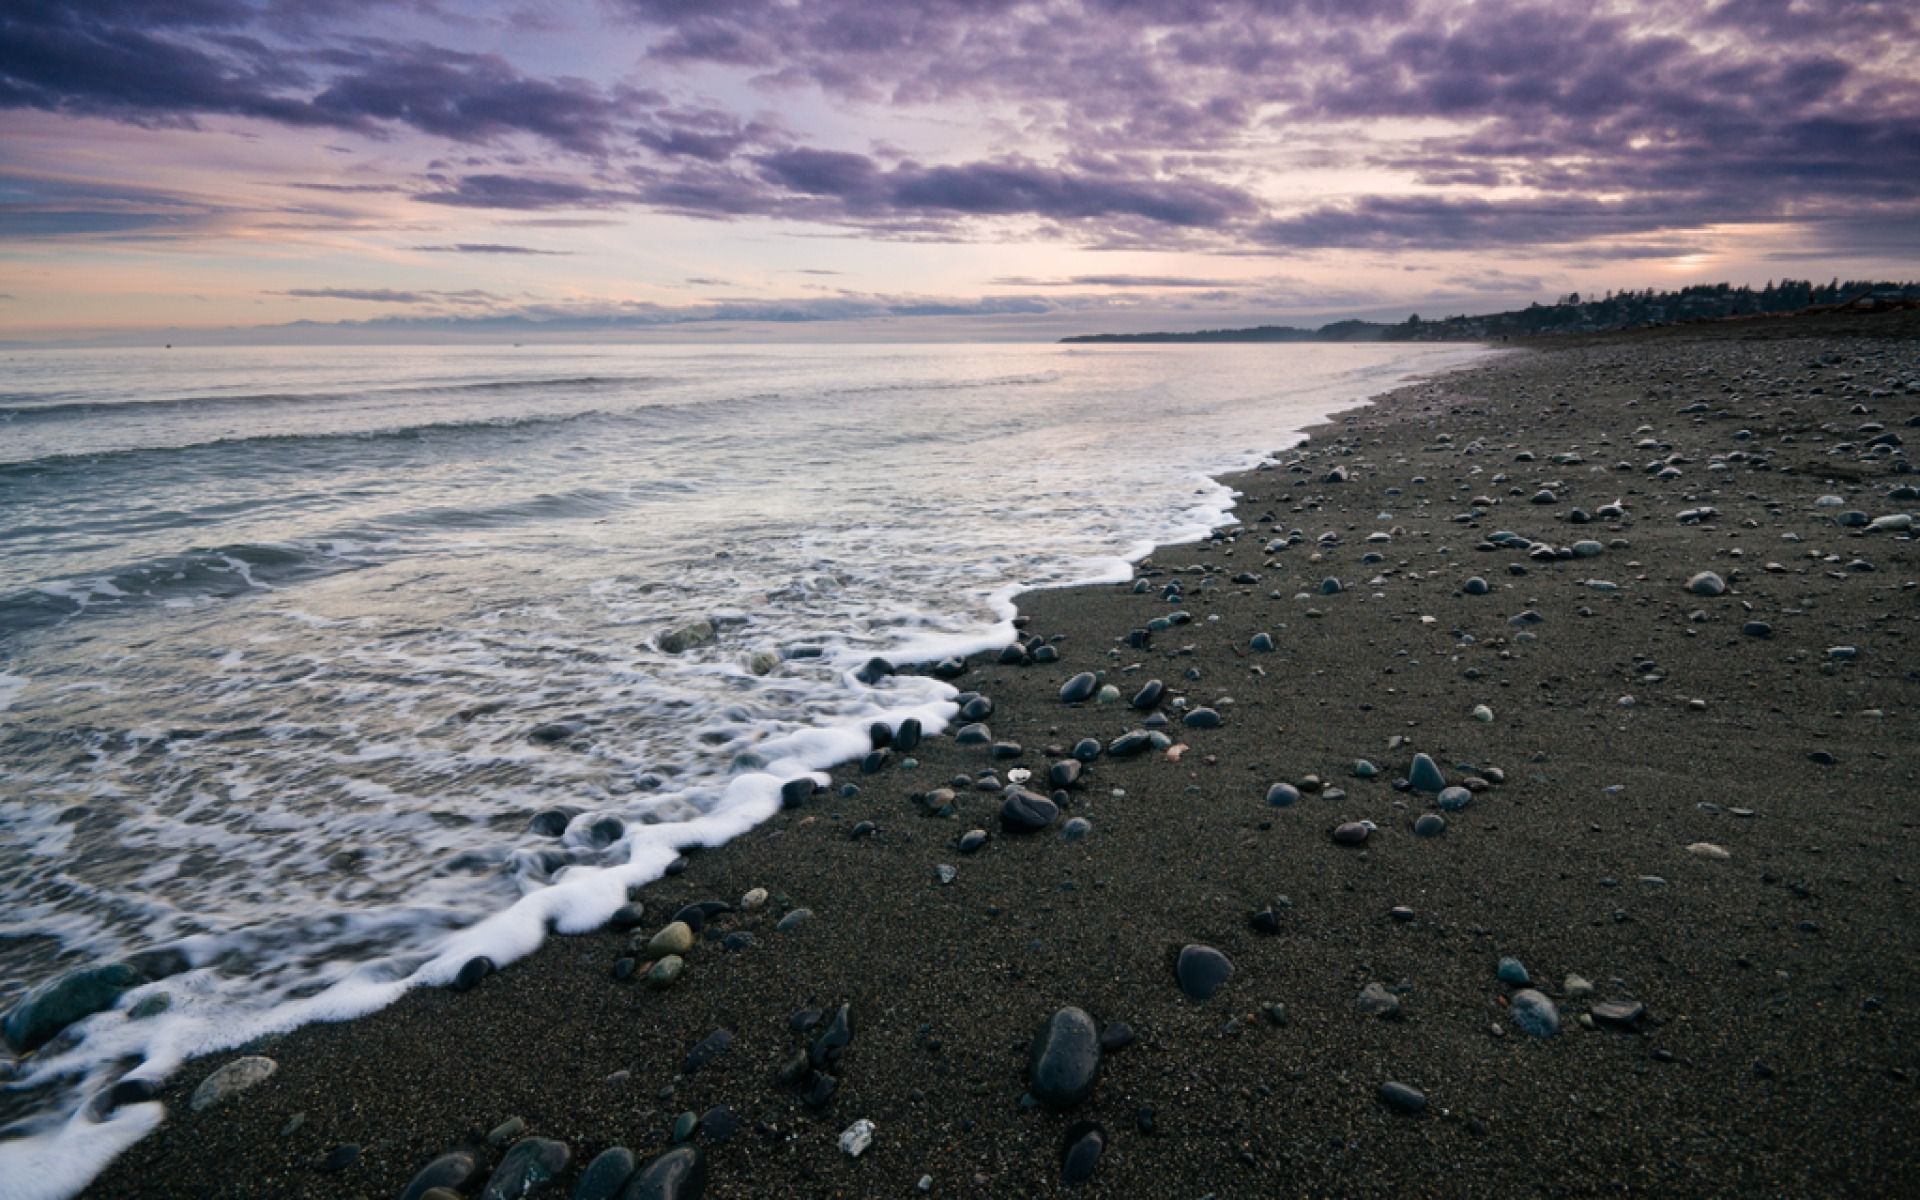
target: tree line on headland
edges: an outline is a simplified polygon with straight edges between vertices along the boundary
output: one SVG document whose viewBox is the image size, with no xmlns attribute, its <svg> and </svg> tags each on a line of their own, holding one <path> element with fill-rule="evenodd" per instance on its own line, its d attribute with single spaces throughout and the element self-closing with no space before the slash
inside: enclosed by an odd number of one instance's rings
<svg viewBox="0 0 1920 1200">
<path fill-rule="evenodd" d="M 1695 285 L 1674 291 L 1628 290 L 1586 297 L 1574 292 L 1551 304 L 1534 303 L 1522 310 L 1430 320 L 1414 315 L 1397 324 L 1352 320 L 1337 321 L 1314 329 L 1267 325 L 1249 328 L 1130 334 L 1095 334 L 1062 338 L 1064 343 L 1226 343 L 1249 342 L 1481 341 L 1528 336 L 1599 332 L 1747 316 L 1841 309 L 1865 310 L 1920 305 L 1920 283 L 1834 280 L 1824 285 L 1795 279 L 1769 283 L 1763 289 L 1726 283 Z"/>
</svg>

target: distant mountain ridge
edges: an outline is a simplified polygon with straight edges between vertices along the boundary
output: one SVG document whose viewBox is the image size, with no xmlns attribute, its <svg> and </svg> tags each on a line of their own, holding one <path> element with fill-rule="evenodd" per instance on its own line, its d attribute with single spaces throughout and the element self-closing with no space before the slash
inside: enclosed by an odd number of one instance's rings
<svg viewBox="0 0 1920 1200">
<path fill-rule="evenodd" d="M 1475 316 L 1461 315 L 1430 321 L 1415 315 L 1397 324 L 1352 320 L 1337 321 L 1315 329 L 1270 325 L 1236 329 L 1130 334 L 1096 334 L 1065 337 L 1061 343 L 1088 344 L 1145 343 L 1222 343 L 1480 341 L 1522 336 L 1599 332 L 1751 315 L 1796 313 L 1812 309 L 1902 307 L 1920 303 L 1920 283 L 1834 280 L 1822 286 L 1807 281 L 1783 280 L 1760 289 L 1723 283 L 1692 286 L 1675 291 L 1623 291 L 1585 300 L 1576 292 L 1550 305 L 1532 304 L 1527 309 Z"/>
</svg>

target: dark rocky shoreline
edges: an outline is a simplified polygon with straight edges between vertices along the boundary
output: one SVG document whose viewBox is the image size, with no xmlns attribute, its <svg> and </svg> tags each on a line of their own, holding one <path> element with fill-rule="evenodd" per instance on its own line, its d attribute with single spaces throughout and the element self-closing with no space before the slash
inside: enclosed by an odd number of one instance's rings
<svg viewBox="0 0 1920 1200">
<path fill-rule="evenodd" d="M 161 1091 L 171 1117 L 87 1191 L 98 1197 L 393 1197 L 439 1155 L 471 1156 L 470 1195 L 506 1160 L 567 1163 L 540 1196 L 569 1196 L 589 1163 L 621 1146 L 644 1168 L 688 1130 L 709 1197 L 1053 1195 L 1163 1196 L 1592 1194 L 1886 1196 L 1920 1192 L 1915 821 L 1908 796 L 1920 782 L 1920 557 L 1911 530 L 1858 524 L 1920 507 L 1897 491 L 1920 409 L 1920 327 L 1900 316 L 1755 323 L 1567 343 L 1405 389 L 1336 419 L 1276 466 L 1237 478 L 1240 526 L 1154 554 L 1128 583 L 1025 595 L 1023 634 L 1059 657 L 1023 665 L 980 655 L 956 683 L 991 699 L 983 744 L 942 736 L 836 772 L 833 787 L 642 891 L 636 928 L 560 939 L 465 992 L 423 992 L 353 1024 L 315 1027 L 191 1064 Z M 196 1112 L 187 1099 L 223 1064 L 251 1053 L 278 1063 L 270 1077 Z M 1021 769 L 1033 804 L 977 780 L 988 769 L 1003 786 Z M 1061 690 L 1093 671 L 1094 698 L 1066 704 Z M 1102 753 L 1052 776 L 1085 738 Z M 1728 586 L 1716 596 L 1686 586 L 1709 570 Z"/>
</svg>

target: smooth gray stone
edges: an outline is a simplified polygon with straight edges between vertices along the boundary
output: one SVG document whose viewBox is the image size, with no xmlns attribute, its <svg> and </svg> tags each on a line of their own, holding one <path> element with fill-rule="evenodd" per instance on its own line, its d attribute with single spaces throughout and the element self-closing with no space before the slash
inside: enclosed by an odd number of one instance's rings
<svg viewBox="0 0 1920 1200">
<path fill-rule="evenodd" d="M 1051 1015 L 1036 1034 L 1029 1051 L 1029 1087 L 1036 1100 L 1052 1108 L 1070 1108 L 1090 1097 L 1097 1078 L 1101 1053 L 1096 1025 L 1090 1015 L 1076 1007 L 1063 1007 Z"/>
<path fill-rule="evenodd" d="M 566 1168 L 571 1154 L 565 1144 L 551 1139 L 530 1137 L 517 1141 L 505 1154 L 489 1179 L 479 1200 L 519 1200 L 542 1190 Z"/>
<path fill-rule="evenodd" d="M 1409 1115 L 1417 1115 L 1425 1111 L 1428 1101 L 1424 1094 L 1408 1085 L 1396 1082 L 1388 1082 L 1381 1085 L 1378 1095 L 1384 1104 L 1397 1111 Z"/>
<path fill-rule="evenodd" d="M 1130 701 L 1130 707 L 1137 710 L 1149 710 L 1157 706 L 1166 691 L 1163 682 L 1158 679 L 1151 679 L 1139 689 Z"/>
<path fill-rule="evenodd" d="M 1622 1027 L 1633 1027 L 1645 1013 L 1644 1005 L 1638 1001 L 1628 1000 L 1624 1001 L 1604 1001 L 1591 1005 L 1590 1013 L 1597 1022 Z"/>
<path fill-rule="evenodd" d="M 1427 754 L 1421 753 L 1415 755 L 1409 774 L 1409 783 L 1415 790 L 1431 793 L 1439 793 L 1447 786 L 1444 775 L 1433 759 Z"/>
<path fill-rule="evenodd" d="M 1206 729 L 1217 728 L 1224 724 L 1220 714 L 1211 708 L 1201 707 L 1188 712 L 1183 719 L 1183 724 L 1191 728 Z"/>
<path fill-rule="evenodd" d="M 631 1151 L 623 1147 L 612 1147 L 597 1155 L 582 1172 L 570 1195 L 570 1200 L 613 1200 L 635 1172 L 637 1160 Z"/>
<path fill-rule="evenodd" d="M 1122 735 L 1111 742 L 1108 746 L 1106 752 L 1110 757 L 1123 758 L 1139 755 L 1153 746 L 1152 735 L 1143 730 L 1135 730 Z"/>
<path fill-rule="evenodd" d="M 1083 764 L 1076 759 L 1069 758 L 1056 761 L 1049 766 L 1048 775 L 1050 785 L 1055 788 L 1071 788 L 1077 784 L 1083 769 Z"/>
<path fill-rule="evenodd" d="M 1065 823 L 1062 828 L 1062 837 L 1069 842 L 1078 842 L 1083 840 L 1092 833 L 1092 824 L 1085 817 L 1074 817 Z"/>
<path fill-rule="evenodd" d="M 1686 590 L 1695 595 L 1715 597 L 1725 594 L 1727 587 L 1725 582 L 1716 572 L 1702 571 L 1693 576 L 1687 581 Z"/>
<path fill-rule="evenodd" d="M 1560 1014 L 1552 1000 L 1535 989 L 1527 988 L 1516 992 L 1509 998 L 1510 1012 L 1515 1023 L 1523 1032 L 1538 1038 L 1548 1038 L 1554 1036 L 1560 1029 Z"/>
<path fill-rule="evenodd" d="M 704 1156 L 696 1146 L 682 1145 L 668 1151 L 652 1161 L 630 1180 L 620 1200 L 699 1200 L 703 1196 L 707 1178 L 707 1169 Z"/>
<path fill-rule="evenodd" d="M 977 745 L 990 743 L 992 736 L 988 726 L 982 723 L 974 723 L 963 726 L 955 735 L 956 743 L 962 745 Z"/>
<path fill-rule="evenodd" d="M 1062 1183 L 1069 1187 L 1077 1186 L 1091 1178 L 1104 1151 L 1106 1134 L 1102 1127 L 1092 1122 L 1078 1122 L 1066 1132 L 1063 1141 Z"/>
<path fill-rule="evenodd" d="M 1091 672 L 1082 672 L 1069 679 L 1060 689 L 1059 696 L 1062 702 L 1071 704 L 1083 702 L 1092 697 L 1098 686 L 1097 676 Z"/>
<path fill-rule="evenodd" d="M 1338 844 L 1348 846 L 1358 846 L 1364 844 L 1372 832 L 1363 822 L 1345 822 L 1335 827 L 1331 835 L 1333 840 Z"/>
<path fill-rule="evenodd" d="M 1223 953 L 1212 947 L 1197 943 L 1187 945 L 1180 951 L 1175 964 L 1176 979 L 1182 991 L 1188 998 L 1202 1001 L 1208 999 L 1231 978 L 1234 970 L 1232 963 Z"/>
<path fill-rule="evenodd" d="M 1473 794 L 1468 788 L 1460 786 L 1450 786 L 1441 789 L 1438 795 L 1437 802 L 1441 809 L 1451 812 L 1463 810 L 1473 803 Z"/>
<path fill-rule="evenodd" d="M 430 1162 L 416 1174 L 399 1196 L 399 1200 L 421 1200 L 428 1191 L 437 1187 L 460 1192 L 477 1171 L 477 1162 L 470 1152 L 460 1150 L 444 1154 Z"/>
<path fill-rule="evenodd" d="M 1413 823 L 1413 831 L 1415 835 L 1425 838 L 1438 837 L 1445 833 L 1447 826 L 1445 818 L 1437 813 L 1424 813 Z"/>
<path fill-rule="evenodd" d="M 1265 797 L 1268 804 L 1275 807 L 1289 807 L 1300 801 L 1302 795 L 1294 785 L 1284 782 L 1276 782 L 1269 787 Z"/>
<path fill-rule="evenodd" d="M 1010 833 L 1027 833 L 1041 831 L 1051 826 L 1060 812 L 1051 799 L 1017 788 L 1008 795 L 1001 809 L 1000 818 L 1003 829 Z"/>
<path fill-rule="evenodd" d="M 276 1071 L 278 1064 L 270 1058 L 262 1056 L 245 1056 L 228 1062 L 204 1079 L 193 1092 L 189 1104 L 192 1111 L 201 1111 L 261 1083 Z"/>
</svg>

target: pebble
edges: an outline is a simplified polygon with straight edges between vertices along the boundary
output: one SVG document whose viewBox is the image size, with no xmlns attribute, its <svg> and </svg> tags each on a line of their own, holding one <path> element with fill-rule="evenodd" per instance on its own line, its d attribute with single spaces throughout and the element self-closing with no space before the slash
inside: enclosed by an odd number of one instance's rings
<svg viewBox="0 0 1920 1200">
<path fill-rule="evenodd" d="M 1619 1027 L 1633 1027 L 1645 1013 L 1644 1005 L 1637 1001 L 1626 1001 L 1602 1001 L 1591 1006 L 1590 1013 L 1596 1022 Z"/>
<path fill-rule="evenodd" d="M 645 948 L 646 957 L 657 958 L 673 955 L 683 955 L 690 951 L 694 944 L 694 932 L 686 921 L 674 921 L 661 929 L 650 939 Z"/>
<path fill-rule="evenodd" d="M 1271 807 L 1290 807 L 1301 799 L 1301 792 L 1290 783 L 1278 782 L 1271 785 L 1266 794 L 1266 801 Z"/>
<path fill-rule="evenodd" d="M 471 1153 L 462 1150 L 444 1154 L 433 1160 L 417 1173 L 399 1195 L 399 1200 L 423 1200 L 427 1193 L 435 1189 L 460 1191 L 477 1172 L 477 1161 Z"/>
<path fill-rule="evenodd" d="M 869 1148 L 872 1143 L 875 1127 L 872 1121 L 861 1117 L 839 1135 L 839 1148 L 849 1156 L 856 1159 Z"/>
<path fill-rule="evenodd" d="M 1415 820 L 1412 829 L 1416 836 L 1431 838 L 1444 834 L 1447 828 L 1447 823 L 1444 817 L 1437 813 L 1425 813 Z"/>
<path fill-rule="evenodd" d="M 571 1154 L 564 1143 L 540 1137 L 529 1137 L 516 1142 L 504 1155 L 481 1193 L 480 1200 L 518 1200 L 541 1190 L 565 1169 Z"/>
<path fill-rule="evenodd" d="M 273 1059 L 262 1056 L 245 1056 L 226 1063 L 203 1080 L 192 1093 L 189 1104 L 192 1111 L 201 1111 L 260 1084 L 277 1071 L 278 1065 Z"/>
<path fill-rule="evenodd" d="M 1059 696 L 1062 702 L 1071 704 L 1084 702 L 1094 695 L 1099 684 L 1097 676 L 1090 672 L 1083 672 L 1074 676 L 1060 689 Z"/>
<path fill-rule="evenodd" d="M 650 987 L 657 989 L 664 989 L 671 986 L 684 971 L 684 959 L 677 955 L 667 955 L 654 963 L 645 976 L 645 983 Z"/>
<path fill-rule="evenodd" d="M 1360 1014 L 1390 1019 L 1397 1018 L 1401 1015 L 1401 1001 L 1380 982 L 1371 982 L 1364 986 L 1356 998 L 1354 1008 Z"/>
<path fill-rule="evenodd" d="M 1722 577 L 1711 571 L 1702 571 L 1691 577 L 1686 584 L 1686 591 L 1696 595 L 1710 597 L 1722 596 L 1727 590 L 1727 585 Z"/>
<path fill-rule="evenodd" d="M 1064 1007 L 1055 1012 L 1042 1026 L 1030 1046 L 1028 1080 L 1033 1096 L 1044 1105 L 1058 1109 L 1070 1108 L 1084 1101 L 1090 1096 L 1097 1078 L 1101 1054 L 1098 1031 L 1093 1019 L 1083 1010 L 1075 1007 Z"/>
<path fill-rule="evenodd" d="M 1230 960 L 1220 951 L 1212 947 L 1195 943 L 1183 947 L 1176 960 L 1175 969 L 1176 980 L 1182 991 L 1190 999 L 1204 1001 L 1212 996 L 1232 976 L 1234 969 Z"/>
<path fill-rule="evenodd" d="M 1439 793 L 1447 786 L 1444 775 L 1429 754 L 1415 754 L 1408 778 L 1410 784 L 1415 790 L 1432 793 Z"/>
<path fill-rule="evenodd" d="M 1542 993 L 1532 988 L 1524 988 L 1510 996 L 1510 1013 L 1516 1025 L 1524 1032 L 1534 1037 L 1545 1038 L 1554 1036 L 1560 1029 L 1560 1014 L 1552 1000 Z"/>
<path fill-rule="evenodd" d="M 1083 817 L 1073 817 L 1062 826 L 1062 838 L 1068 842 L 1078 842 L 1083 840 L 1091 834 L 1093 827 L 1090 821 Z"/>
<path fill-rule="evenodd" d="M 796 908 L 784 915 L 775 926 L 777 932 L 789 932 L 811 919 L 814 915 L 811 910 L 804 908 Z"/>
<path fill-rule="evenodd" d="M 1191 728 L 1211 729 L 1220 727 L 1223 722 L 1220 714 L 1210 707 L 1200 707 L 1188 712 L 1183 719 L 1183 724 Z"/>
<path fill-rule="evenodd" d="M 1358 846 L 1364 844 L 1371 833 L 1371 829 L 1365 822 L 1344 822 L 1334 828 L 1331 835 L 1334 842 L 1346 846 Z"/>
<path fill-rule="evenodd" d="M 1143 711 L 1150 710 L 1157 706 L 1162 698 L 1165 690 L 1163 682 L 1158 679 L 1151 679 L 1138 690 L 1129 703 L 1131 708 Z"/>
<path fill-rule="evenodd" d="M 621 1200 L 698 1200 L 703 1195 L 707 1176 L 705 1157 L 696 1146 L 680 1145 L 668 1151 L 652 1161 L 630 1180 Z"/>
<path fill-rule="evenodd" d="M 1437 798 L 1437 803 L 1442 810 L 1452 812 L 1464 810 L 1473 803 L 1473 794 L 1468 788 L 1460 786 L 1450 786 L 1441 790 Z"/>
<path fill-rule="evenodd" d="M 1500 981 L 1516 987 L 1526 987 L 1532 982 L 1529 972 L 1517 958 L 1507 956 L 1500 959 L 1497 966 L 1496 975 Z"/>
<path fill-rule="evenodd" d="M 684 1073 L 693 1073 L 711 1062 L 732 1046 L 735 1037 L 729 1030 L 721 1029 L 715 1031 L 693 1047 L 684 1060 L 682 1069 Z"/>
<path fill-rule="evenodd" d="M 1467 579 L 1463 585 L 1462 589 L 1467 595 L 1479 596 L 1489 594 L 1490 586 L 1485 579 L 1477 576 Z"/>
<path fill-rule="evenodd" d="M 1063 1141 L 1061 1180 L 1064 1185 L 1071 1187 L 1085 1182 L 1091 1178 L 1104 1151 L 1106 1135 L 1104 1129 L 1096 1123 L 1083 1121 L 1075 1124 L 1066 1131 Z"/>
<path fill-rule="evenodd" d="M 598 1154 L 581 1173 L 570 1195 L 570 1200 L 614 1200 L 637 1168 L 637 1160 L 631 1151 L 623 1147 L 612 1147 Z"/>
<path fill-rule="evenodd" d="M 1023 789 L 1012 789 L 1007 795 L 1000 812 L 1001 828 L 1010 833 L 1024 833 L 1037 832 L 1050 827 L 1059 816 L 1059 808 L 1049 799 Z"/>
<path fill-rule="evenodd" d="M 744 911 L 756 911 L 765 905 L 769 897 L 767 889 L 758 887 L 749 890 L 743 895 L 738 906 Z"/>
<path fill-rule="evenodd" d="M 1426 1095 L 1406 1084 L 1391 1081 L 1382 1084 L 1378 1093 L 1380 1100 L 1389 1107 L 1399 1112 L 1410 1115 L 1417 1115 L 1424 1112 L 1428 1103 Z"/>
<path fill-rule="evenodd" d="M 1705 842 L 1696 842 L 1685 847 L 1687 852 L 1698 857 L 1719 861 L 1725 861 L 1731 858 L 1730 852 L 1723 847 L 1716 844 Z"/>
</svg>

